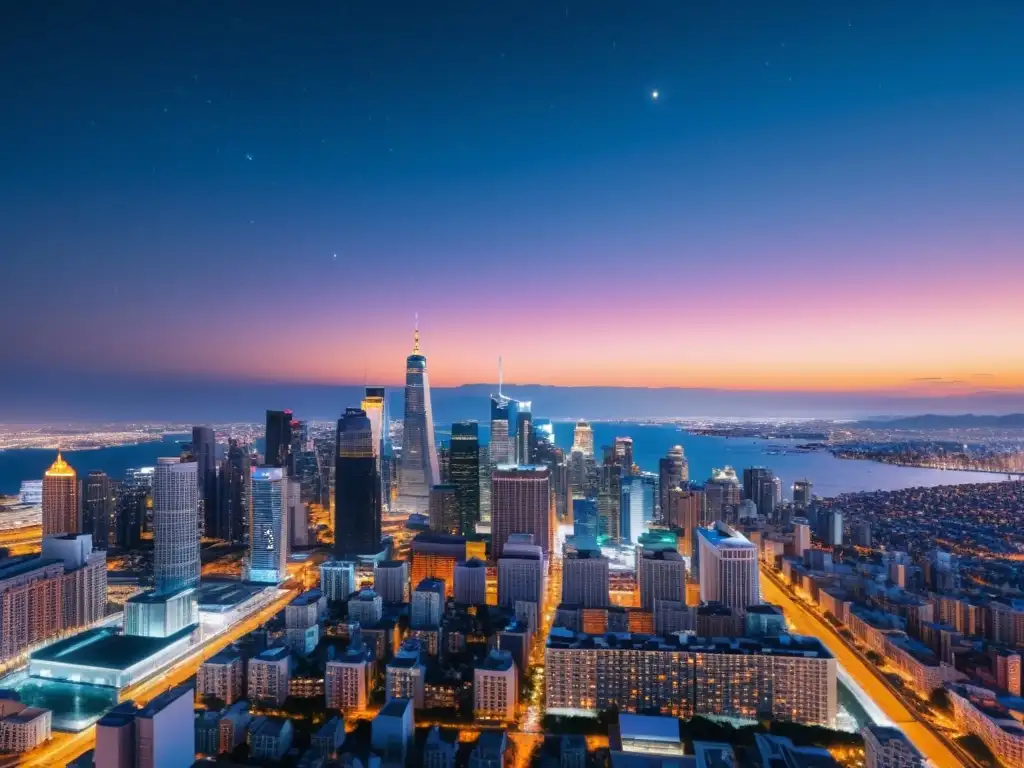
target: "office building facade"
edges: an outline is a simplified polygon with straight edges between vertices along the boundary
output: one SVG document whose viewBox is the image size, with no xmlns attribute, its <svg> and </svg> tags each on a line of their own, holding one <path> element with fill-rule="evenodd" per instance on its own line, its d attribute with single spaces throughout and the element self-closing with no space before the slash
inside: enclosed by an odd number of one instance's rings
<svg viewBox="0 0 1024 768">
<path fill-rule="evenodd" d="M 535 542 L 546 553 L 550 551 L 551 543 L 550 508 L 551 499 L 550 488 L 550 471 L 547 467 L 502 465 L 497 467 L 493 473 L 492 492 L 492 540 L 495 557 L 500 557 L 510 535 L 523 533 L 533 535 Z"/>
<path fill-rule="evenodd" d="M 116 502 L 114 485 L 104 471 L 90 471 L 83 482 L 82 505 L 82 532 L 91 535 L 93 544 L 100 549 L 106 549 L 113 543 Z"/>
<path fill-rule="evenodd" d="M 70 534 L 79 533 L 79 491 L 76 471 L 63 459 L 59 451 L 56 459 L 44 474 L 42 485 L 42 536 Z"/>
<path fill-rule="evenodd" d="M 287 511 L 288 487 L 291 481 L 282 467 L 263 466 L 251 469 L 251 494 L 247 575 L 248 580 L 256 583 L 277 584 L 287 578 L 287 560 L 289 552 Z"/>
<path fill-rule="evenodd" d="M 452 425 L 450 449 L 450 480 L 455 489 L 455 500 L 458 514 L 459 530 L 454 532 L 467 536 L 474 534 L 476 525 L 480 520 L 480 449 L 478 424 L 474 422 L 457 422 Z"/>
<path fill-rule="evenodd" d="M 374 450 L 374 440 L 371 421 L 362 409 L 348 408 L 338 423 L 336 442 L 335 497 L 334 527 L 335 535 L 334 552 L 338 559 L 353 560 L 361 556 L 372 556 L 381 552 L 381 482 L 377 472 L 377 461 Z"/>
<path fill-rule="evenodd" d="M 153 476 L 153 525 L 155 590 L 163 595 L 198 585 L 200 574 L 199 498 L 198 492 L 197 467 L 196 462 L 182 462 L 176 458 L 159 458 Z"/>
<path fill-rule="evenodd" d="M 721 522 L 716 522 L 712 528 L 698 528 L 700 595 L 702 602 L 717 602 L 727 606 L 738 616 L 744 615 L 748 606 L 760 603 L 758 556 L 757 547 L 737 531 Z"/>
<path fill-rule="evenodd" d="M 199 499 L 199 514 L 205 536 L 218 537 L 218 494 L 215 432 L 210 426 L 194 426 L 192 432 L 192 454 L 197 466 L 197 479 Z"/>
</svg>

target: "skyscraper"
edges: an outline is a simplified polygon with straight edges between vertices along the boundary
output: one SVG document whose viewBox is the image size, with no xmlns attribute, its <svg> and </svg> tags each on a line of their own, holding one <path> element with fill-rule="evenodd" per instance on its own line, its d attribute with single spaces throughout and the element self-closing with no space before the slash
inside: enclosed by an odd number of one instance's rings
<svg viewBox="0 0 1024 768">
<path fill-rule="evenodd" d="M 457 422 L 452 425 L 450 452 L 450 465 L 451 483 L 455 488 L 455 493 L 459 524 L 459 534 L 466 536 L 474 534 L 476 525 L 480 520 L 480 451 L 478 427 L 477 422 Z"/>
<path fill-rule="evenodd" d="M 620 537 L 626 542 L 637 543 L 641 535 L 646 532 L 653 518 L 654 502 L 655 493 L 653 476 L 634 475 L 622 478 L 620 509 L 621 518 L 620 523 Z"/>
<path fill-rule="evenodd" d="M 705 495 L 709 516 L 714 520 L 727 520 L 733 518 L 742 499 L 742 489 L 735 471 L 732 467 L 727 466 L 721 469 L 713 469 L 711 478 L 705 483 Z"/>
<path fill-rule="evenodd" d="M 594 457 L 594 438 L 591 426 L 586 421 L 578 421 L 574 430 L 574 438 L 571 452 L 580 452 L 585 457 Z"/>
<path fill-rule="evenodd" d="M 218 481 L 218 489 L 217 520 L 213 534 L 218 538 L 237 543 L 244 541 L 248 520 L 248 491 L 251 477 L 249 453 L 234 439 L 230 439 L 227 454 L 222 461 Z"/>
<path fill-rule="evenodd" d="M 679 551 L 684 555 L 691 558 L 694 554 L 696 530 L 704 521 L 705 500 L 703 491 L 677 487 L 669 490 L 667 506 L 662 512 L 662 519 L 667 526 L 683 530 L 683 535 L 679 543 Z"/>
<path fill-rule="evenodd" d="M 495 557 L 500 557 L 510 534 L 533 534 L 535 543 L 546 553 L 550 552 L 551 542 L 550 515 L 550 472 L 547 467 L 502 465 L 494 469 L 492 485 L 492 546 Z"/>
<path fill-rule="evenodd" d="M 370 421 L 375 455 L 377 459 L 377 471 L 381 470 L 381 460 L 387 430 L 386 397 L 385 388 L 377 386 L 367 386 L 365 392 L 365 396 L 360 406 Z"/>
<path fill-rule="evenodd" d="M 348 408 L 338 423 L 335 480 L 335 554 L 338 559 L 347 560 L 361 556 L 374 555 L 381 551 L 381 484 L 377 469 L 371 421 L 362 409 Z"/>
<path fill-rule="evenodd" d="M 743 535 L 722 522 L 716 522 L 712 528 L 698 528 L 700 588 L 701 602 L 718 602 L 732 609 L 734 615 L 745 615 L 748 606 L 760 603 L 759 577 L 757 547 Z"/>
<path fill-rule="evenodd" d="M 289 494 L 288 489 L 289 479 L 284 468 L 263 466 L 251 469 L 251 494 L 247 580 L 258 583 L 277 584 L 287 577 L 287 560 L 289 551 L 287 507 Z"/>
<path fill-rule="evenodd" d="M 112 544 L 111 537 L 114 520 L 115 500 L 113 485 L 106 473 L 99 471 L 91 471 L 83 482 L 83 515 L 82 532 L 92 535 L 92 544 L 99 549 L 106 549 Z"/>
<path fill-rule="evenodd" d="M 124 482 L 117 494 L 117 504 L 115 534 L 117 546 L 126 549 L 136 549 L 140 544 L 143 525 L 146 518 L 149 491 L 147 487 L 131 484 Z"/>
<path fill-rule="evenodd" d="M 457 490 L 455 485 L 436 485 L 431 488 L 429 504 L 430 529 L 436 532 L 458 535 L 461 531 L 461 523 L 457 500 Z"/>
<path fill-rule="evenodd" d="M 795 481 L 793 488 L 793 503 L 797 510 L 806 510 L 810 504 L 812 497 L 813 485 L 810 480 L 804 479 Z"/>
<path fill-rule="evenodd" d="M 414 335 L 414 345 L 412 353 L 407 359 L 403 440 L 398 502 L 402 512 L 424 514 L 429 507 L 429 488 L 440 480 L 432 417 L 431 399 L 426 357 L 420 353 L 418 326 Z"/>
<path fill-rule="evenodd" d="M 531 453 L 531 447 L 533 443 L 533 428 L 532 403 L 527 401 L 520 401 L 517 405 L 515 440 L 515 448 L 516 462 L 522 465 L 534 464 L 535 458 Z"/>
<path fill-rule="evenodd" d="M 200 565 L 198 513 L 199 504 L 196 462 L 183 463 L 177 458 L 160 458 L 155 469 L 153 483 L 154 572 L 156 593 L 167 594 L 184 588 L 197 586 L 200 578 Z"/>
<path fill-rule="evenodd" d="M 761 467 L 748 467 L 743 470 L 743 492 L 744 498 L 753 501 L 757 507 L 759 516 L 770 520 L 774 518 L 775 506 L 775 476 L 771 470 Z"/>
<path fill-rule="evenodd" d="M 266 415 L 266 427 L 265 466 L 288 467 L 291 452 L 292 436 L 292 410 L 279 411 L 267 410 Z"/>
<path fill-rule="evenodd" d="M 492 468 L 498 465 L 514 463 L 509 421 L 510 411 L 510 400 L 499 393 L 491 397 L 490 403 L 491 413 L 489 450 Z"/>
<path fill-rule="evenodd" d="M 194 426 L 192 432 L 192 450 L 197 466 L 197 480 L 199 487 L 200 519 L 203 524 L 203 530 L 207 536 L 216 537 L 220 535 L 218 529 L 216 454 L 215 434 L 212 428 L 205 426 Z"/>
<path fill-rule="evenodd" d="M 679 487 L 688 481 L 689 477 L 688 468 L 688 463 L 681 445 L 676 445 L 668 451 L 665 457 L 659 460 L 659 509 L 663 520 L 668 506 L 668 496 L 671 489 Z"/>
<path fill-rule="evenodd" d="M 42 490 L 42 536 L 69 534 L 79 532 L 79 492 L 76 472 L 63 458 L 59 450 L 57 458 L 44 475 Z"/>
<path fill-rule="evenodd" d="M 614 463 L 623 469 L 623 473 L 628 475 L 632 472 L 633 464 L 633 440 L 629 437 L 616 437 L 614 443 Z"/>
</svg>

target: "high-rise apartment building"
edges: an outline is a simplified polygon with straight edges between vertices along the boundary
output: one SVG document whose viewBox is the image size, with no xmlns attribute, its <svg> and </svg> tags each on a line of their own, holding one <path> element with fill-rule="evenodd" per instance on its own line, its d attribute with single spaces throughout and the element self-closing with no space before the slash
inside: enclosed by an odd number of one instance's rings
<svg viewBox="0 0 1024 768">
<path fill-rule="evenodd" d="M 518 701 L 518 671 L 511 652 L 499 650 L 491 650 L 487 657 L 475 667 L 473 684 L 474 704 L 474 718 L 485 720 L 511 723 L 515 720 Z"/>
<path fill-rule="evenodd" d="M 107 599 L 107 584 L 106 553 L 102 550 L 93 550 L 92 541 L 90 534 L 71 534 L 63 536 L 50 536 L 43 539 L 40 560 L 58 560 L 63 563 L 64 569 L 62 589 L 62 627 L 66 631 L 87 626 L 105 617 Z"/>
<path fill-rule="evenodd" d="M 455 499 L 458 516 L 458 531 L 453 531 L 465 536 L 474 534 L 476 525 L 480 520 L 480 451 L 478 423 L 465 421 L 452 424 L 450 450 L 450 468 L 451 484 L 455 489 Z"/>
<path fill-rule="evenodd" d="M 609 604 L 609 560 L 602 556 L 599 550 L 577 550 L 566 553 L 562 563 L 562 590 L 561 603 L 577 605 L 581 608 L 606 608 Z"/>
<path fill-rule="evenodd" d="M 712 638 L 613 634 L 588 636 L 557 628 L 552 630 L 545 651 L 546 705 L 548 714 L 582 710 L 596 713 L 614 707 L 625 713 L 653 709 L 682 718 L 705 714 L 753 719 L 773 719 L 831 727 L 837 712 L 837 662 L 818 639 L 785 635 L 773 638 Z"/>
<path fill-rule="evenodd" d="M 135 739 L 135 759 L 137 768 L 188 768 L 195 760 L 195 740 L 193 696 L 191 687 L 182 686 L 158 695 L 136 713 L 134 721 Z"/>
<path fill-rule="evenodd" d="M 158 593 L 165 594 L 198 585 L 200 574 L 200 544 L 198 515 L 199 503 L 196 462 L 182 462 L 176 458 L 159 458 L 153 477 L 153 523 L 155 588 Z"/>
<path fill-rule="evenodd" d="M 338 658 L 327 662 L 325 674 L 325 701 L 327 708 L 348 711 L 364 711 L 368 709 L 370 696 L 373 691 L 375 660 L 372 650 L 361 645 L 354 648 L 350 648 Z"/>
<path fill-rule="evenodd" d="M 210 426 L 194 426 L 192 432 L 192 453 L 197 465 L 197 478 L 200 508 L 199 512 L 204 532 L 207 536 L 214 537 L 218 536 L 218 494 L 215 432 Z"/>
<path fill-rule="evenodd" d="M 410 614 L 410 625 L 412 629 L 426 629 L 438 627 L 444 610 L 445 600 L 445 582 L 435 579 L 424 579 L 417 586 L 413 593 Z"/>
<path fill-rule="evenodd" d="M 669 450 L 665 457 L 659 460 L 659 496 L 658 505 L 662 518 L 665 518 L 668 505 L 668 496 L 670 491 L 680 487 L 687 483 L 689 479 L 689 471 L 688 464 L 682 445 L 676 445 Z"/>
<path fill-rule="evenodd" d="M 492 510 L 492 469 L 489 446 L 485 445 L 480 445 L 478 450 L 480 507 L 480 522 L 490 523 Z"/>
<path fill-rule="evenodd" d="M 594 458 L 594 438 L 591 426 L 586 421 L 578 421 L 575 426 L 574 431 L 574 437 L 571 452 L 579 452 L 585 457 Z"/>
<path fill-rule="evenodd" d="M 42 486 L 42 536 L 59 535 L 79 532 L 79 491 L 76 471 L 63 459 L 59 451 L 56 460 L 44 474 Z"/>
<path fill-rule="evenodd" d="M 227 649 L 218 653 L 200 665 L 196 678 L 196 695 L 199 700 L 209 697 L 220 701 L 225 706 L 230 706 L 245 696 L 244 659 L 236 652 Z"/>
<path fill-rule="evenodd" d="M 455 485 L 433 485 L 430 491 L 429 512 L 430 529 L 436 532 L 456 535 L 461 533 L 462 529 L 457 499 L 457 489 Z"/>
<path fill-rule="evenodd" d="M 266 424 L 264 462 L 265 466 L 284 468 L 288 471 L 291 461 L 292 437 L 292 428 L 293 418 L 291 410 L 266 410 Z"/>
<path fill-rule="evenodd" d="M 735 616 L 743 616 L 748 606 L 760 603 L 760 597 L 757 547 L 740 533 L 722 522 L 716 522 L 712 528 L 698 528 L 700 591 L 701 602 L 717 602 L 731 608 Z"/>
<path fill-rule="evenodd" d="M 433 423 L 429 380 L 427 372 L 427 358 L 420 353 L 418 326 L 414 336 L 414 345 L 412 353 L 407 359 L 403 440 L 398 503 L 403 512 L 423 514 L 428 509 L 430 487 L 439 482 L 439 470 Z"/>
<path fill-rule="evenodd" d="M 335 539 L 334 550 L 337 558 L 350 560 L 363 556 L 375 555 L 381 551 L 381 483 L 377 471 L 377 461 L 375 456 L 371 421 L 362 409 L 348 408 L 338 423 L 335 480 Z"/>
<path fill-rule="evenodd" d="M 386 560 L 374 563 L 374 589 L 384 603 L 393 604 L 400 604 L 409 602 L 409 562 L 394 560 Z"/>
<path fill-rule="evenodd" d="M 113 484 L 105 472 L 99 471 L 90 471 L 83 482 L 82 505 L 82 532 L 91 535 L 93 544 L 99 549 L 106 549 L 113 543 L 116 502 Z"/>
<path fill-rule="evenodd" d="M 320 566 L 320 588 L 329 602 L 337 602 L 346 600 L 357 589 L 356 574 L 356 563 L 349 561 L 328 560 Z"/>
<path fill-rule="evenodd" d="M 492 484 L 492 540 L 495 557 L 500 557 L 510 535 L 522 533 L 532 534 L 536 543 L 546 553 L 550 551 L 551 543 L 550 506 L 551 501 L 550 486 L 550 471 L 547 467 L 502 465 L 495 468 Z"/>
<path fill-rule="evenodd" d="M 803 557 L 805 552 L 811 548 L 811 534 L 809 521 L 805 518 L 792 518 L 794 554 L 798 557 Z"/>
<path fill-rule="evenodd" d="M 63 630 L 64 606 L 63 590 L 64 574 L 63 562 L 55 559 L 32 558 L 27 560 L 11 558 L 0 562 L 0 615 L 3 619 L 0 623 L 0 662 L 4 662 L 22 653 L 28 648 L 54 636 Z"/>
<path fill-rule="evenodd" d="M 289 649 L 282 647 L 277 647 L 266 650 L 250 660 L 248 664 L 248 698 L 254 702 L 267 702 L 279 707 L 289 695 L 290 672 L 291 662 Z"/>
</svg>

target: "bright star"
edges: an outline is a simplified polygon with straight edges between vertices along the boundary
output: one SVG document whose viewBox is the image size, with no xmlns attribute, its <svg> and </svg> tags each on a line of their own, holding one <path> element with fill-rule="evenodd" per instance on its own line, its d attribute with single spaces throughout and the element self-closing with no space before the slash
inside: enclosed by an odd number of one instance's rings
<svg viewBox="0 0 1024 768">
<path fill-rule="evenodd" d="M 652 100 L 658 100 L 659 96 L 659 91 L 655 90 L 651 92 L 651 96 Z"/>
</svg>

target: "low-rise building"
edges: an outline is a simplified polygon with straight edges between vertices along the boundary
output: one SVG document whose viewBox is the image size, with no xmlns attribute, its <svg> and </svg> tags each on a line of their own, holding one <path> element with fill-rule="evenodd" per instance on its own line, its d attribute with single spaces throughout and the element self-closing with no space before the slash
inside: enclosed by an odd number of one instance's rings
<svg viewBox="0 0 1024 768">
<path fill-rule="evenodd" d="M 267 717 L 257 717 L 251 724 L 248 735 L 249 753 L 252 758 L 258 760 L 277 761 L 282 760 L 291 747 L 294 731 L 291 721 L 285 718 Z"/>
<path fill-rule="evenodd" d="M 865 746 L 865 768 L 924 768 L 925 762 L 920 753 L 898 728 L 869 725 L 860 730 Z"/>
<path fill-rule="evenodd" d="M 13 753 L 21 753 L 29 751 L 41 745 L 50 739 L 51 734 L 52 714 L 50 710 L 33 707 L 27 707 L 19 712 L 8 716 L 0 720 L 0 750 Z"/>
<path fill-rule="evenodd" d="M 1024 700 L 1013 697 L 999 697 L 991 690 L 969 685 L 951 685 L 946 687 L 953 707 L 955 723 L 961 730 L 979 737 L 998 760 L 1007 766 L 1024 766 L 1024 729 L 1021 725 L 1024 720 Z"/>
<path fill-rule="evenodd" d="M 291 673 L 291 660 L 289 648 L 277 647 L 265 651 L 249 661 L 248 678 L 248 697 L 253 702 L 267 702 L 280 706 L 288 696 Z"/>
</svg>

